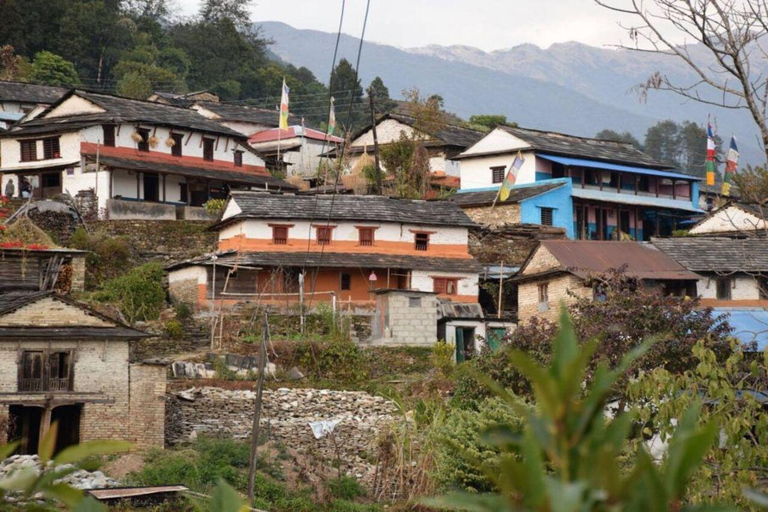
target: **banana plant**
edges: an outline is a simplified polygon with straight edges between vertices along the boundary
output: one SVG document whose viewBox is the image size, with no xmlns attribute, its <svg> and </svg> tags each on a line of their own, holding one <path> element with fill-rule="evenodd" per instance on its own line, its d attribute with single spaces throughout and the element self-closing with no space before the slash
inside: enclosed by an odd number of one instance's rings
<svg viewBox="0 0 768 512">
<path fill-rule="evenodd" d="M 486 382 L 507 404 L 525 418 L 525 427 L 522 433 L 509 426 L 497 426 L 483 433 L 484 440 L 501 451 L 501 464 L 492 471 L 485 472 L 499 491 L 482 494 L 461 492 L 426 500 L 426 504 L 446 509 L 478 512 L 495 511 L 566 512 L 652 512 L 718 510 L 731 510 L 723 507 L 696 507 L 685 502 L 686 485 L 717 436 L 719 427 L 712 421 L 697 427 L 701 405 L 696 403 L 680 418 L 663 463 L 657 464 L 641 445 L 628 462 L 624 456 L 633 425 L 633 411 L 622 412 L 610 420 L 605 413 L 605 405 L 613 385 L 628 368 L 651 347 L 653 340 L 648 340 L 626 355 L 617 367 L 599 366 L 587 385 L 587 366 L 599 347 L 599 339 L 579 344 L 571 319 L 563 307 L 558 332 L 553 341 L 553 358 L 549 367 L 541 366 L 525 353 L 512 350 L 509 363 L 532 383 L 535 405 L 529 406 L 493 382 Z"/>
</svg>

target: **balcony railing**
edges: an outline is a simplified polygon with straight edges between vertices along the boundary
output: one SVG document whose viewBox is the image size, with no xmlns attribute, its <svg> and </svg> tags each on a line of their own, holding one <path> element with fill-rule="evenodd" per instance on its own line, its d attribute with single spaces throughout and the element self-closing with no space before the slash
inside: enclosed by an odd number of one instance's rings
<svg viewBox="0 0 768 512">
<path fill-rule="evenodd" d="M 71 391 L 70 380 L 69 378 L 52 378 L 47 381 L 47 387 L 44 386 L 45 381 L 41 378 L 20 378 L 19 392 L 35 392 L 50 391 L 54 392 Z"/>
</svg>

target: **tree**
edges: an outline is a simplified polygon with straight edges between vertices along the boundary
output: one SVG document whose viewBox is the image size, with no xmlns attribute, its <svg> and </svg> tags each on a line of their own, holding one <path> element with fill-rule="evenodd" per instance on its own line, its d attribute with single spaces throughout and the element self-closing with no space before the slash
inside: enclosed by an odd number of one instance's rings
<svg viewBox="0 0 768 512">
<path fill-rule="evenodd" d="M 362 101 L 363 95 L 363 88 L 355 70 L 350 62 L 346 59 L 342 59 L 333 70 L 330 78 L 331 90 L 331 95 L 335 98 L 337 111 L 336 112 L 337 119 L 343 127 L 345 131 L 353 131 L 352 126 L 359 126 L 364 119 L 367 119 Z M 347 119 L 350 112 L 349 119 Z"/>
<path fill-rule="evenodd" d="M 651 156 L 660 161 L 668 163 L 672 165 L 678 166 L 680 156 L 679 152 L 680 148 L 680 142 L 679 127 L 675 121 L 667 120 L 658 123 L 647 130 L 645 138 L 645 151 Z"/>
<path fill-rule="evenodd" d="M 595 138 L 600 139 L 632 144 L 637 149 L 643 150 L 643 146 L 637 138 L 628 131 L 620 132 L 622 133 L 609 129 L 603 129 L 595 135 Z"/>
<path fill-rule="evenodd" d="M 211 23 L 218 23 L 224 20 L 230 21 L 240 29 L 247 27 L 250 23 L 250 18 L 249 7 L 253 0 L 204 0 L 201 6 L 200 13 L 201 18 L 206 22 Z"/>
<path fill-rule="evenodd" d="M 671 120 L 660 122 L 647 130 L 645 140 L 645 152 L 657 159 L 668 163 L 686 171 L 696 176 L 704 177 L 706 173 L 707 133 L 704 127 L 690 121 L 685 121 L 679 124 Z M 715 135 L 716 159 L 722 162 L 722 140 Z"/>
<path fill-rule="evenodd" d="M 393 110 L 397 107 L 397 103 L 395 101 L 391 100 L 389 90 L 385 85 L 382 79 L 377 75 L 371 82 L 367 90 L 368 94 L 374 96 L 374 104 L 375 112 L 380 114 L 389 112 Z"/>
<path fill-rule="evenodd" d="M 60 56 L 47 51 L 37 52 L 33 61 L 29 78 L 35 82 L 48 85 L 63 86 L 74 86 L 80 84 L 78 74 L 73 64 Z"/>
<path fill-rule="evenodd" d="M 137 99 L 146 99 L 152 94 L 153 90 L 152 83 L 148 77 L 138 71 L 132 71 L 125 74 L 122 79 L 121 78 L 117 85 L 117 93 L 122 96 Z"/>
<path fill-rule="evenodd" d="M 627 50 L 654 53 L 672 56 L 695 76 L 688 82 L 656 72 L 637 87 L 642 95 L 657 90 L 670 91 L 689 99 L 708 104 L 748 111 L 760 132 L 767 163 L 768 162 L 768 77 L 760 64 L 768 55 L 764 41 L 768 31 L 768 4 L 763 0 L 618 0 L 595 0 L 598 4 L 618 13 L 632 17 L 637 23 L 626 27 L 635 46 L 621 46 Z M 681 39 L 689 44 L 677 44 Z"/>
<path fill-rule="evenodd" d="M 482 127 L 488 130 L 492 130 L 500 125 L 507 125 L 508 123 L 506 115 L 484 114 L 482 115 L 474 115 L 470 116 L 469 121 L 470 124 Z"/>
</svg>

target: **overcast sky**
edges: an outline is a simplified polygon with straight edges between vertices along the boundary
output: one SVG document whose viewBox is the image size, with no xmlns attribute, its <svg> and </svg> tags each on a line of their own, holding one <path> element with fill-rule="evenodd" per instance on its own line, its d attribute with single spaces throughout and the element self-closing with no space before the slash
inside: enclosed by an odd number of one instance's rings
<svg viewBox="0 0 768 512">
<path fill-rule="evenodd" d="M 366 40 L 403 47 L 416 47 L 430 44 L 475 46 L 487 51 L 507 48 L 524 43 L 532 43 L 545 48 L 556 42 L 577 41 L 596 46 L 603 46 L 627 41 L 626 32 L 617 25 L 619 15 L 595 4 L 593 0 L 372 0 Z M 337 30 L 341 0 L 255 0 L 252 10 L 254 21 L 282 21 L 296 28 L 333 32 Z M 365 8 L 366 0 L 347 0 L 343 32 L 359 37 Z M 181 14 L 193 14 L 198 10 L 199 0 L 174 0 Z"/>
</svg>

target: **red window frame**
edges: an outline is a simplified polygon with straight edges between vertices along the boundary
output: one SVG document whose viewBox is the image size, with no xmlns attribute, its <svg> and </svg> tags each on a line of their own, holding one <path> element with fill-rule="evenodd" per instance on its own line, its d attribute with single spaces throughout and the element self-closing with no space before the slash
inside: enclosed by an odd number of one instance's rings
<svg viewBox="0 0 768 512">
<path fill-rule="evenodd" d="M 289 226 L 272 226 L 272 240 L 273 244 L 278 245 L 286 245 L 288 240 L 288 234 Z"/>
<path fill-rule="evenodd" d="M 330 245 L 332 241 L 332 237 L 333 227 L 329 226 L 316 226 L 316 240 L 318 245 Z"/>
<path fill-rule="evenodd" d="M 375 246 L 375 227 L 358 227 L 359 243 L 360 246 Z"/>
<path fill-rule="evenodd" d="M 459 278 L 445 277 L 432 277 L 433 281 L 433 292 L 443 295 L 458 295 L 458 284 Z"/>
<path fill-rule="evenodd" d="M 428 251 L 429 247 L 430 239 L 430 233 L 416 232 L 414 235 L 414 246 L 415 250 L 420 251 Z"/>
</svg>

